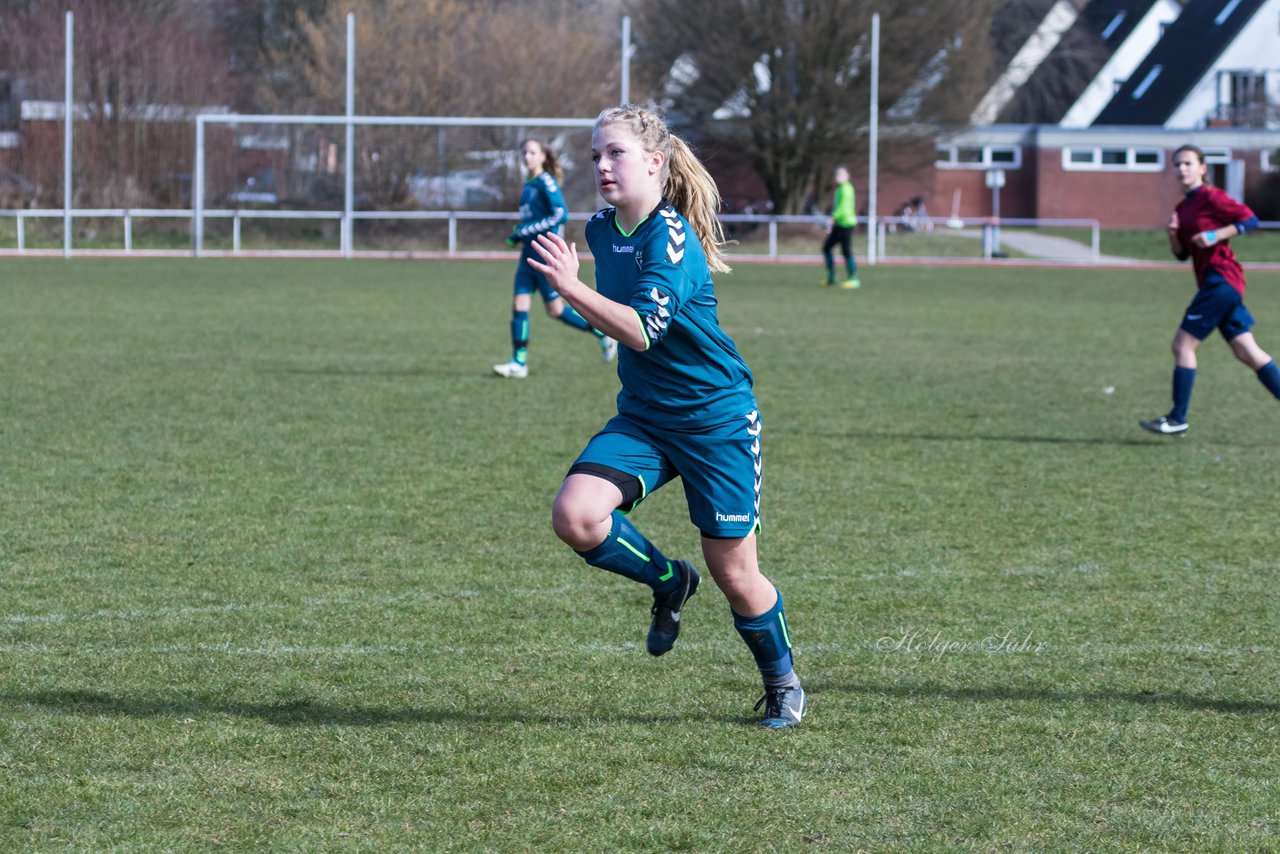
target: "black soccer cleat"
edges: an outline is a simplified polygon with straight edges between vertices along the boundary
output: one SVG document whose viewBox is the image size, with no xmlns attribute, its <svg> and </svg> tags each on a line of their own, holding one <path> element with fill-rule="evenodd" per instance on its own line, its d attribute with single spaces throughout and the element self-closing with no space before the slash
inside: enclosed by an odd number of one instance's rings
<svg viewBox="0 0 1280 854">
<path fill-rule="evenodd" d="M 1147 431 L 1164 435 L 1175 435 L 1187 433 L 1190 425 L 1184 421 L 1174 421 L 1166 416 L 1162 416 L 1157 419 L 1145 420 L 1140 420 L 1139 425 Z"/>
<path fill-rule="evenodd" d="M 684 561 L 675 561 L 674 565 L 678 568 L 681 574 L 681 583 L 675 590 L 667 594 L 654 593 L 654 603 L 651 610 L 653 616 L 647 638 L 647 651 L 654 656 L 660 656 L 671 650 L 678 636 L 680 629 L 681 613 L 685 604 L 695 593 L 700 581 L 699 573 L 691 563 Z"/>
</svg>

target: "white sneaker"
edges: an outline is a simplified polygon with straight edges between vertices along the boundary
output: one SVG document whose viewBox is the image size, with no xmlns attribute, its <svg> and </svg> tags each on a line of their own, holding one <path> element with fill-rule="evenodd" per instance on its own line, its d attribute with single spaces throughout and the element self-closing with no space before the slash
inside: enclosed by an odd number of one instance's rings
<svg viewBox="0 0 1280 854">
<path fill-rule="evenodd" d="M 1182 421 L 1173 421 L 1166 416 L 1162 416 L 1157 419 L 1147 420 L 1141 420 L 1139 423 L 1142 428 L 1151 432 L 1166 435 L 1173 435 L 1186 433 L 1189 428 L 1188 422 Z"/>
<path fill-rule="evenodd" d="M 613 361 L 617 358 L 618 346 L 618 342 L 614 339 L 608 336 L 603 336 L 600 340 L 602 362 L 608 363 Z"/>
<path fill-rule="evenodd" d="M 493 368 L 494 373 L 500 376 L 511 378 L 524 378 L 528 376 L 528 366 L 514 361 L 494 365 Z"/>
</svg>

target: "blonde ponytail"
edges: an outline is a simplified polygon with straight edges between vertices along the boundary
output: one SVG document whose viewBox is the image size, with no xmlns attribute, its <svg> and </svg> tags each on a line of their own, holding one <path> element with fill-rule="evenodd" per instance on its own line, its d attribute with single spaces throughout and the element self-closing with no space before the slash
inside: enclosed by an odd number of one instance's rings
<svg viewBox="0 0 1280 854">
<path fill-rule="evenodd" d="M 725 242 L 722 226 L 717 215 L 721 205 L 721 197 L 714 180 L 682 139 L 671 133 L 671 147 L 668 163 L 669 173 L 665 182 L 664 195 L 689 223 L 698 237 L 706 255 L 709 268 L 712 272 L 729 272 L 730 268 L 723 258 Z"/>
<path fill-rule="evenodd" d="M 615 124 L 626 125 L 646 151 L 661 151 L 665 157 L 661 176 L 664 196 L 689 223 L 705 253 L 709 269 L 718 274 L 732 270 L 724 259 L 725 238 L 718 214 L 721 204 L 721 197 L 712 177 L 684 141 L 672 133 L 660 116 L 649 110 L 629 103 L 602 111 L 595 123 L 596 129 Z"/>
</svg>

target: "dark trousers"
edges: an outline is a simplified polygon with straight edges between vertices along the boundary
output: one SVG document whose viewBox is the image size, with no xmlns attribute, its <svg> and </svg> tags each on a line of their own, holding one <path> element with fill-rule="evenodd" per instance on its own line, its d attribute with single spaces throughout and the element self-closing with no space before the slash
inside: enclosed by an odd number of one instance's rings
<svg viewBox="0 0 1280 854">
<path fill-rule="evenodd" d="M 853 227 L 848 227 L 833 225 L 830 230 L 822 246 L 822 251 L 829 276 L 834 279 L 834 264 L 833 249 L 839 244 L 846 263 L 847 272 L 852 279 L 856 272 L 856 260 L 852 248 Z"/>
</svg>

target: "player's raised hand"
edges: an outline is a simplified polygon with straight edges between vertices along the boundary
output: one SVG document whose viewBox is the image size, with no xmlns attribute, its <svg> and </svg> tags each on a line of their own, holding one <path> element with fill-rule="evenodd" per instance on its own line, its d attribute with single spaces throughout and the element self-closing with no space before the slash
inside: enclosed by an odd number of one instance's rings
<svg viewBox="0 0 1280 854">
<path fill-rule="evenodd" d="M 1166 229 L 1171 233 L 1176 233 L 1179 226 L 1179 221 L 1177 211 L 1172 212 Z"/>
<path fill-rule="evenodd" d="M 561 235 L 550 233 L 545 233 L 538 236 L 532 244 L 533 248 L 542 260 L 531 258 L 527 260 L 530 266 L 547 276 L 559 292 L 577 281 L 580 264 L 575 244 L 566 242 Z"/>
</svg>

